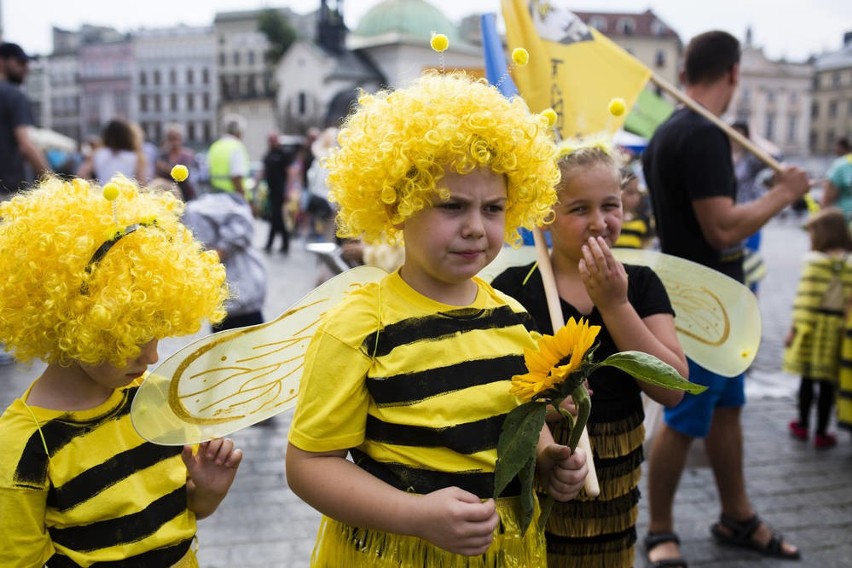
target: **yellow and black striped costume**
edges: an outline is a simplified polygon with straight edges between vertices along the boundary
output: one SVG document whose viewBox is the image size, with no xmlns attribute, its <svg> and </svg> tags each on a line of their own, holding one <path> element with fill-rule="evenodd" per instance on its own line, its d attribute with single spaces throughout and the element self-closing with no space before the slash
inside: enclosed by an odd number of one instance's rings
<svg viewBox="0 0 852 568">
<path fill-rule="evenodd" d="M 651 237 L 652 233 L 649 220 L 641 215 L 630 220 L 626 220 L 623 222 L 620 234 L 613 247 L 624 248 L 640 249 L 644 248 Z"/>
<path fill-rule="evenodd" d="M 473 304 L 463 307 L 445 305 L 416 293 L 396 273 L 350 293 L 342 305 L 325 319 L 308 349 L 298 403 L 289 434 L 290 443 L 305 451 L 318 452 L 348 449 L 357 465 L 400 490 L 423 494 L 454 485 L 486 499 L 493 496 L 493 474 L 497 458 L 496 447 L 504 418 L 518 403 L 509 392 L 511 376 L 525 372 L 523 349 L 535 345 L 528 328 L 533 322 L 520 305 L 476 278 L 479 291 Z M 467 557 L 449 553 L 421 539 L 353 527 L 324 517 L 313 556 L 313 566 L 476 567 L 533 567 L 545 565 L 544 538 L 535 520 L 524 535 L 518 530 L 517 487 L 510 487 L 498 501 L 500 520 L 491 549 L 480 557 Z"/>
<path fill-rule="evenodd" d="M 591 498 L 581 492 L 579 497 L 569 502 L 555 504 L 546 528 L 548 567 L 595 568 L 631 568 L 634 562 L 641 467 L 643 461 L 644 415 L 640 389 L 636 380 L 622 371 L 609 367 L 602 367 L 589 377 L 592 394 L 592 409 L 587 425 L 592 451 L 601 491 L 599 497 Z M 531 265 L 507 269 L 493 281 L 494 287 L 518 299 L 535 319 L 541 332 L 551 334 L 552 328 L 541 273 Z M 628 300 L 641 318 L 659 314 L 674 314 L 672 306 L 661 281 L 650 268 L 625 264 L 628 277 Z M 565 300 L 560 300 L 564 319 L 586 317 L 591 325 L 601 325 L 594 359 L 599 361 L 618 351 L 599 311 L 595 307 L 590 314 L 582 314 Z M 567 443 L 568 433 L 563 422 L 552 422 L 551 427 L 556 442 Z"/>
<path fill-rule="evenodd" d="M 181 447 L 156 446 L 142 439 L 131 425 L 130 406 L 139 382 L 116 391 L 98 407 L 83 411 L 58 411 L 24 405 L 30 390 L 9 406 L 0 419 L 0 549 L 0 566 L 61 568 L 81 566 L 142 568 L 197 565 L 191 545 L 196 531 L 195 515 L 187 509 L 186 469 L 180 456 Z"/>
<path fill-rule="evenodd" d="M 838 378 L 844 322 L 844 309 L 852 296 L 852 259 L 829 255 L 815 250 L 805 254 L 803 269 L 793 306 L 792 323 L 794 334 L 792 344 L 785 349 L 783 364 L 784 370 L 814 380 L 827 380 L 836 382 Z M 839 277 L 842 285 L 842 300 L 832 307 L 826 304 L 826 294 L 834 277 Z"/>
</svg>

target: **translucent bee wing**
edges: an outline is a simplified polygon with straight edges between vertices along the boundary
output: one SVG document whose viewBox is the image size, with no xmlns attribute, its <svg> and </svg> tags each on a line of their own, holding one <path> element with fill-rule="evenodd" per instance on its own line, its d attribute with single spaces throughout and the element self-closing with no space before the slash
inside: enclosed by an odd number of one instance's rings
<svg viewBox="0 0 852 568">
<path fill-rule="evenodd" d="M 762 333 L 762 321 L 756 296 L 744 285 L 725 275 L 695 262 L 649 250 L 613 248 L 614 256 L 623 263 L 648 266 L 660 277 L 666 289 L 676 313 L 675 324 L 680 342 L 687 356 L 700 365 L 717 374 L 732 377 L 743 373 L 752 363 L 757 353 Z"/>
<path fill-rule="evenodd" d="M 742 373 L 752 364 L 760 343 L 762 325 L 758 302 L 755 296 L 746 286 L 723 274 L 697 263 L 651 250 L 614 248 L 613 255 L 622 263 L 648 266 L 659 276 L 667 291 L 676 313 L 675 324 L 680 342 L 687 356 L 700 365 L 720 375 L 733 377 Z M 516 249 L 504 247 L 494 261 L 479 273 L 480 277 L 489 282 L 509 267 L 526 265 L 537 260 L 535 246 L 523 246 Z"/>
<path fill-rule="evenodd" d="M 197 443 L 224 436 L 273 416 L 295 406 L 302 374 L 306 349 L 324 314 L 340 303 L 347 292 L 362 285 L 380 280 L 388 273 L 378 268 L 363 266 L 345 271 L 316 288 L 274 320 L 264 324 L 219 332 L 205 337 L 188 345 L 170 357 L 148 374 L 135 396 L 131 411 L 132 424 L 143 438 L 160 445 L 179 445 Z"/>
</svg>

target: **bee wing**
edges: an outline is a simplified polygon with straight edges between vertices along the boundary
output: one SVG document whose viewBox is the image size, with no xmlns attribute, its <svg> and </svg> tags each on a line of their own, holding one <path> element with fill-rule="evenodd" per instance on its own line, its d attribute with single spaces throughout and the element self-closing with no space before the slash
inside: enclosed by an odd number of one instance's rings
<svg viewBox="0 0 852 568">
<path fill-rule="evenodd" d="M 488 282 L 490 282 L 508 268 L 519 266 L 524 266 L 537 260 L 536 251 L 535 246 L 522 246 L 515 248 L 504 246 L 496 258 L 478 273 L 479 277 Z"/>
<path fill-rule="evenodd" d="M 749 367 L 755 358 L 761 338 L 761 318 L 757 298 L 746 286 L 727 276 L 709 268 L 691 261 L 650 250 L 613 248 L 614 256 L 623 263 L 648 266 L 659 276 L 668 293 L 676 313 L 675 324 L 680 341 L 687 356 L 700 365 L 717 374 L 731 377 L 739 375 Z"/>
<path fill-rule="evenodd" d="M 131 412 L 132 423 L 143 438 L 160 445 L 180 445 L 199 442 L 223 436 L 273 416 L 295 406 L 307 347 L 324 314 L 337 305 L 349 290 L 379 280 L 388 273 L 378 268 L 363 266 L 348 270 L 317 287 L 275 319 L 264 324 L 222 331 L 205 337 L 188 345 L 167 359 L 147 376 L 134 397 Z"/>
</svg>

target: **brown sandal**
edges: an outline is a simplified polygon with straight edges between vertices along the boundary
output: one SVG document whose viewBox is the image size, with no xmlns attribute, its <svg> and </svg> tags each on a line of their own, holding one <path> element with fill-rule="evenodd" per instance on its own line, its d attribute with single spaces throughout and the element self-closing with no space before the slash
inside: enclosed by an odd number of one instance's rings
<svg viewBox="0 0 852 568">
<path fill-rule="evenodd" d="M 765 556 L 782 559 L 798 560 L 802 557 L 800 551 L 788 552 L 783 547 L 784 541 L 783 536 L 768 526 L 772 536 L 766 545 L 762 545 L 752 539 L 763 521 L 756 515 L 743 521 L 737 521 L 729 516 L 722 514 L 718 523 L 711 526 L 711 532 L 719 544 L 750 549 L 756 551 Z"/>
<path fill-rule="evenodd" d="M 680 546 L 680 540 L 677 534 L 673 532 L 667 532 L 663 533 L 648 533 L 644 539 L 646 568 L 688 568 L 687 562 L 681 558 L 674 558 L 662 559 L 655 561 L 651 561 L 649 557 L 650 552 L 657 546 L 664 543 L 672 542 Z"/>
</svg>

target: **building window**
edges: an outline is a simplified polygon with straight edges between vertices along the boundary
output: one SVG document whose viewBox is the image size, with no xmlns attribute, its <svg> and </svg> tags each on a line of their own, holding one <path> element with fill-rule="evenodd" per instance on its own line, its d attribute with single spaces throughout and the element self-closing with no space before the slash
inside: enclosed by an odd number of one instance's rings
<svg viewBox="0 0 852 568">
<path fill-rule="evenodd" d="M 233 55 L 233 63 L 236 67 L 240 65 L 240 53 L 238 52 L 234 52 Z"/>
<path fill-rule="evenodd" d="M 190 141 L 195 141 L 196 139 L 196 132 L 195 123 L 194 123 L 190 121 L 187 125 L 187 136 Z"/>
<path fill-rule="evenodd" d="M 837 101 L 835 100 L 830 100 L 828 106 L 828 114 L 829 118 L 836 118 L 837 114 Z"/>
<path fill-rule="evenodd" d="M 253 51 L 249 51 L 247 55 L 248 63 L 248 64 L 253 66 L 255 63 L 255 52 Z"/>
<path fill-rule="evenodd" d="M 598 16 L 593 16 L 589 22 L 589 26 L 605 34 L 607 30 L 607 22 L 606 18 Z"/>
<path fill-rule="evenodd" d="M 147 75 L 145 71 L 141 71 L 139 77 L 139 84 L 143 86 L 147 85 Z"/>
<path fill-rule="evenodd" d="M 774 112 L 766 112 L 765 122 L 764 137 L 771 141 L 774 141 L 775 133 L 775 124 L 776 116 Z"/>
<path fill-rule="evenodd" d="M 139 101 L 140 111 L 143 112 L 147 112 L 148 108 L 148 99 L 147 95 L 142 94 L 144 95 L 141 95 Z"/>
<path fill-rule="evenodd" d="M 175 111 L 178 109 L 178 99 L 177 94 L 172 93 L 170 96 L 170 110 Z"/>
<path fill-rule="evenodd" d="M 194 82 L 194 73 L 193 69 L 189 68 L 191 69 L 187 69 L 186 77 L 187 81 L 187 84 L 192 85 Z"/>
<path fill-rule="evenodd" d="M 791 105 L 795 105 L 798 101 L 799 99 L 798 92 L 796 91 L 792 91 L 791 90 L 789 99 Z"/>
<path fill-rule="evenodd" d="M 155 94 L 154 97 L 153 101 L 154 107 L 154 112 L 160 112 L 161 110 L 161 95 L 159 94 Z"/>
<path fill-rule="evenodd" d="M 224 53 L 220 53 L 219 56 L 219 63 L 220 67 L 222 67 L 226 66 L 226 54 Z"/>
<path fill-rule="evenodd" d="M 767 102 L 771 103 L 775 102 L 775 92 L 771 90 L 767 90 L 766 93 Z"/>
<path fill-rule="evenodd" d="M 797 132 L 798 116 L 794 115 L 790 115 L 788 118 L 787 139 L 788 143 L 792 143 L 796 142 Z"/>
<path fill-rule="evenodd" d="M 818 101 L 814 101 L 812 104 L 811 111 L 811 118 L 815 119 L 819 117 L 819 105 Z"/>
<path fill-rule="evenodd" d="M 619 19 L 616 25 L 616 32 L 622 35 L 632 35 L 635 31 L 635 22 L 632 18 L 624 17 Z"/>
<path fill-rule="evenodd" d="M 298 112 L 297 110 L 299 116 L 305 116 L 307 109 L 307 98 L 306 93 L 302 91 L 298 95 Z"/>
<path fill-rule="evenodd" d="M 206 67 L 202 69 L 202 83 L 206 85 L 207 84 L 209 84 L 209 78 L 210 80 L 209 71 Z"/>
<path fill-rule="evenodd" d="M 832 85 L 835 87 L 839 87 L 841 84 L 841 76 L 839 72 L 836 72 L 832 74 Z"/>
<path fill-rule="evenodd" d="M 210 109 L 210 97 L 209 93 L 206 92 L 202 94 L 202 109 L 206 111 Z"/>
<path fill-rule="evenodd" d="M 660 21 L 656 19 L 652 21 L 650 28 L 653 35 L 658 36 L 663 36 L 666 32 L 666 26 Z"/>
<path fill-rule="evenodd" d="M 203 140 L 204 142 L 208 142 L 211 140 L 212 136 L 212 132 L 211 125 L 209 121 L 205 121 L 203 124 L 203 134 L 204 138 Z"/>
<path fill-rule="evenodd" d="M 172 86 L 173 85 L 177 84 L 177 74 L 175 69 L 170 69 L 169 74 L 169 82 Z"/>
<path fill-rule="evenodd" d="M 154 70 L 153 75 L 153 84 L 156 86 L 160 85 L 160 81 L 161 79 L 159 70 Z"/>
<path fill-rule="evenodd" d="M 656 51 L 655 60 L 655 64 L 657 68 L 665 67 L 666 61 L 666 55 L 664 50 L 660 49 Z"/>
<path fill-rule="evenodd" d="M 192 93 L 188 93 L 186 98 L 187 106 L 187 110 L 190 111 L 194 111 L 195 109 L 194 100 L 194 96 Z"/>
</svg>

